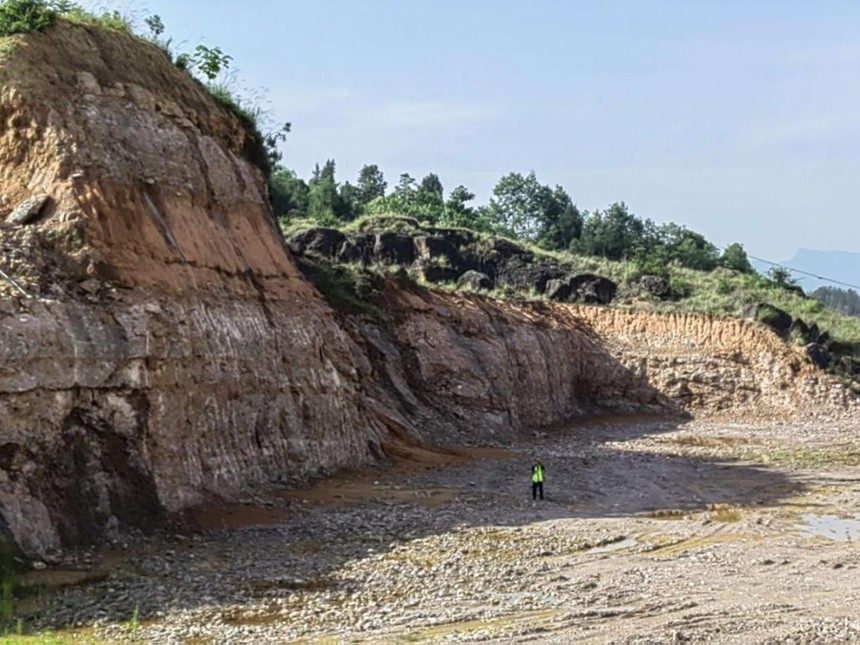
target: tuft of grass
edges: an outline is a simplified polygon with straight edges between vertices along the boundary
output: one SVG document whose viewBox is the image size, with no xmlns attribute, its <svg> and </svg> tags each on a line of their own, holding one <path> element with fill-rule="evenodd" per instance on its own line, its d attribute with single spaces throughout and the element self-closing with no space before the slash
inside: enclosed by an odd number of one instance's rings
<svg viewBox="0 0 860 645">
<path fill-rule="evenodd" d="M 660 509 L 647 513 L 645 516 L 652 519 L 669 520 L 677 520 L 684 519 L 685 515 L 685 512 L 677 509 Z"/>
<path fill-rule="evenodd" d="M 334 265 L 324 261 L 312 261 L 305 258 L 297 264 L 304 275 L 320 292 L 334 309 L 348 313 L 358 313 L 378 317 L 382 316 L 380 310 L 374 305 L 374 301 L 381 292 L 383 286 L 381 276 L 358 265 Z"/>
<path fill-rule="evenodd" d="M 714 504 L 710 506 L 710 512 L 709 516 L 712 521 L 723 523 L 739 522 L 741 518 L 741 513 L 739 509 L 726 504 Z"/>
</svg>

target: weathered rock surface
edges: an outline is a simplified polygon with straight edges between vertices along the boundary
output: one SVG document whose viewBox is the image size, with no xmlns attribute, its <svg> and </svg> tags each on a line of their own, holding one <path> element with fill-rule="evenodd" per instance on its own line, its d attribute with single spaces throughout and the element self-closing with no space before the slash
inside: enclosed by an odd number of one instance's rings
<svg viewBox="0 0 860 645">
<path fill-rule="evenodd" d="M 745 308 L 743 313 L 745 317 L 764 324 L 768 326 L 781 335 L 786 335 L 791 328 L 793 321 L 791 316 L 783 310 L 767 303 L 759 303 Z"/>
<path fill-rule="evenodd" d="M 27 227 L 0 227 L 2 248 L 15 258 L 16 274 L 39 298 L 0 298 L 0 512 L 10 535 L 29 554 L 47 554 L 63 545 L 94 542 L 132 526 L 146 531 L 167 514 L 211 498 L 228 498 L 268 483 L 291 483 L 376 460 L 387 440 L 450 442 L 499 440 L 598 410 L 773 416 L 792 414 L 800 406 L 842 410 L 849 399 L 770 332 L 750 323 L 697 316 L 638 315 L 591 308 L 505 303 L 409 288 L 392 281 L 377 299 L 378 316 L 337 313 L 297 268 L 271 216 L 262 175 L 247 159 L 253 146 L 238 119 L 217 106 L 199 85 L 169 63 L 160 50 L 121 33 L 61 25 L 47 33 L 25 39 L 4 62 L 0 110 L 10 124 L 0 136 L 0 181 L 11 205 L 43 192 L 54 200 L 50 215 Z M 327 254 L 380 257 L 397 264 L 438 260 L 450 250 L 428 237 L 417 248 L 412 237 L 396 233 L 342 239 L 330 232 L 302 242 Z M 540 290 L 564 271 L 528 265 L 522 249 L 499 239 L 479 263 L 465 253 L 449 267 L 525 282 Z"/>
<path fill-rule="evenodd" d="M 492 288 L 493 284 L 492 279 L 485 274 L 474 270 L 470 270 L 461 275 L 458 280 L 458 286 L 470 288 L 476 290 L 487 290 Z"/>
</svg>

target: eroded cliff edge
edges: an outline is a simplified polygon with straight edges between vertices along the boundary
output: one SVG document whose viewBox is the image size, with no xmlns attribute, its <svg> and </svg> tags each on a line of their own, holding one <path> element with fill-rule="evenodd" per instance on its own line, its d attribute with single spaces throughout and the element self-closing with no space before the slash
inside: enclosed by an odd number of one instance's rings
<svg viewBox="0 0 860 645">
<path fill-rule="evenodd" d="M 508 303 L 428 291 L 391 281 L 385 287 L 377 317 L 336 313 L 297 269 L 269 211 L 264 177 L 246 158 L 250 141 L 242 124 L 156 48 L 122 33 L 62 24 L 47 33 L 17 39 L 2 63 L 0 166 L 2 267 L 30 296 L 4 283 L 0 305 L 0 511 L 4 530 L 26 553 L 43 555 L 66 545 L 96 542 L 124 527 L 150 528 L 165 515 L 213 497 L 231 498 L 257 485 L 292 482 L 377 460 L 391 438 L 432 442 L 485 441 L 556 425 L 597 410 L 788 417 L 800 409 L 845 410 L 851 400 L 771 333 L 751 323 L 698 317 L 625 314 L 607 309 Z M 21 217 L 21 204 L 35 199 L 40 205 Z"/>
</svg>

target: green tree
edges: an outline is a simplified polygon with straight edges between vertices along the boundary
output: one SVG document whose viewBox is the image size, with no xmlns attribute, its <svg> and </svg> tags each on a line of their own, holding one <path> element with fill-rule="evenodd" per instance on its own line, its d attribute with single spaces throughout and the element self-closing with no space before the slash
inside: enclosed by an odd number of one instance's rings
<svg viewBox="0 0 860 645">
<path fill-rule="evenodd" d="M 798 288 L 796 279 L 792 277 L 790 270 L 781 266 L 775 266 L 768 270 L 768 276 L 776 286 L 791 290 Z"/>
<path fill-rule="evenodd" d="M 300 218 L 307 214 L 309 207 L 309 187 L 294 171 L 280 168 L 273 173 L 270 183 L 270 196 L 275 215 L 280 218 Z"/>
<path fill-rule="evenodd" d="M 613 204 L 604 212 L 596 211 L 587 217 L 583 225 L 581 237 L 574 243 L 574 250 L 585 255 L 603 256 L 609 259 L 619 259 L 632 256 L 647 250 L 644 223 L 629 212 L 625 204 L 621 202 Z"/>
<path fill-rule="evenodd" d="M 665 248 L 668 259 L 689 268 L 707 271 L 713 270 L 718 264 L 718 249 L 700 234 L 694 232 L 682 226 L 670 222 L 660 228 L 659 241 Z"/>
<path fill-rule="evenodd" d="M 516 237 L 533 242 L 540 242 L 550 248 L 565 248 L 580 230 L 581 223 L 578 219 L 578 213 L 564 189 L 559 186 L 554 189 L 539 183 L 533 170 L 526 177 L 519 173 L 511 173 L 501 178 L 495 187 L 487 209 L 488 216 L 496 227 Z"/>
<path fill-rule="evenodd" d="M 363 211 L 372 200 L 384 197 L 387 186 L 383 173 L 376 164 L 370 164 L 362 167 L 359 173 L 357 181 L 358 201 Z"/>
<path fill-rule="evenodd" d="M 477 211 L 469 205 L 475 198 L 475 194 L 470 191 L 464 186 L 460 185 L 455 188 L 450 194 L 444 206 L 444 213 L 442 218 L 440 224 L 445 226 L 467 228 L 478 230 L 486 230 L 486 222 L 483 228 Z"/>
<path fill-rule="evenodd" d="M 555 205 L 545 215 L 544 227 L 539 236 L 538 242 L 542 247 L 553 250 L 567 250 L 581 234 L 583 225 L 583 216 L 561 187 L 557 187 L 555 194 Z"/>
<path fill-rule="evenodd" d="M 335 175 L 336 166 L 334 160 L 328 160 L 322 168 L 316 165 L 311 179 L 308 184 L 309 188 L 309 195 L 308 216 L 324 225 L 336 225 L 338 221 L 344 220 L 349 216 L 348 209 L 342 201 Z"/>
<path fill-rule="evenodd" d="M 742 245 L 738 243 L 733 243 L 725 249 L 719 261 L 720 265 L 726 268 L 745 273 L 753 273 L 754 270 Z"/>
<path fill-rule="evenodd" d="M 415 218 L 422 222 L 435 225 L 443 219 L 445 207 L 441 183 L 436 175 L 431 174 L 424 178 L 420 184 L 408 173 L 403 173 L 398 183 L 391 195 L 381 200 L 377 199 L 367 212 L 380 212 L 384 211 Z"/>
<path fill-rule="evenodd" d="M 361 190 L 347 181 L 342 184 L 339 189 L 339 194 L 341 205 L 341 219 L 347 220 L 351 221 L 364 212 L 364 205 L 361 199 Z"/>
</svg>

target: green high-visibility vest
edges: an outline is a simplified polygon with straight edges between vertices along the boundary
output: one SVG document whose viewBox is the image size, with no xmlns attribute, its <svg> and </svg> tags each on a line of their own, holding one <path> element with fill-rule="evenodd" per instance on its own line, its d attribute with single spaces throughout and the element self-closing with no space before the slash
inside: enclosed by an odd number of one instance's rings
<svg viewBox="0 0 860 645">
<path fill-rule="evenodd" d="M 543 483 L 544 479 L 544 469 L 542 465 L 538 465 L 533 468 L 532 483 Z"/>
</svg>

